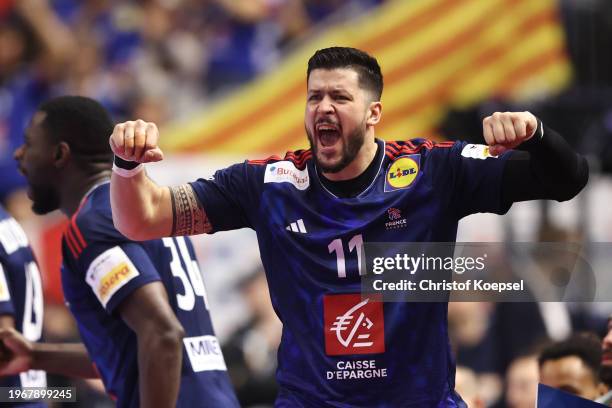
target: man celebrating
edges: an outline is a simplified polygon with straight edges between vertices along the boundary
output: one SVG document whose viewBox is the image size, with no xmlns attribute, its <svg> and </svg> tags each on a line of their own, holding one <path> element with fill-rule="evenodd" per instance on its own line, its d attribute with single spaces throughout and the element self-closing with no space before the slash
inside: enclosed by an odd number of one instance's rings
<svg viewBox="0 0 612 408">
<path fill-rule="evenodd" d="M 0 339 L 13 353 L 13 358 L 0 368 L 0 375 L 36 368 L 67 375 L 93 377 L 98 370 L 108 392 L 117 399 L 117 407 L 238 407 L 237 401 L 227 375 L 224 361 L 211 324 L 204 287 L 190 241 L 182 237 L 138 242 L 129 241 L 112 226 L 108 183 L 113 156 L 107 144 L 107 136 L 112 130 L 112 122 L 102 106 L 89 98 L 69 96 L 54 99 L 43 104 L 33 118 L 26 132 L 24 144 L 16 150 L 15 157 L 28 182 L 34 211 L 43 214 L 59 208 L 71 219 L 63 239 L 63 260 L 62 281 L 65 298 L 77 322 L 81 336 L 95 367 L 90 362 L 82 346 L 55 344 L 30 344 L 14 330 L 0 330 Z"/>
<path fill-rule="evenodd" d="M 143 240 L 165 236 L 205 233 L 248 227 L 256 230 L 261 256 L 267 275 L 273 305 L 283 323 L 277 374 L 280 390 L 277 402 L 278 407 L 319 406 L 459 407 L 465 405 L 454 391 L 454 365 L 447 336 L 447 303 L 384 303 L 360 296 L 360 276 L 365 273 L 360 256 L 363 242 L 384 242 L 455 241 L 458 219 L 475 212 L 505 213 L 513 202 L 531 199 L 568 200 L 580 191 L 588 179 L 586 160 L 574 153 L 559 135 L 546 128 L 530 113 L 497 113 L 484 120 L 484 135 L 488 146 L 448 142 L 436 144 L 422 139 L 388 142 L 375 138 L 375 128 L 381 118 L 383 80 L 378 62 L 366 53 L 352 48 L 334 47 L 317 51 L 308 62 L 305 128 L 312 149 L 287 153 L 283 160 L 278 157 L 241 163 L 217 172 L 212 178 L 172 188 L 159 187 L 144 174 L 142 163 L 162 160 L 163 154 L 159 147 L 156 125 L 138 120 L 117 124 L 109 141 L 116 157 L 111 183 L 111 201 L 115 226 L 129 238 Z M 389 220 L 407 220 L 403 222 L 389 226 Z"/>
</svg>

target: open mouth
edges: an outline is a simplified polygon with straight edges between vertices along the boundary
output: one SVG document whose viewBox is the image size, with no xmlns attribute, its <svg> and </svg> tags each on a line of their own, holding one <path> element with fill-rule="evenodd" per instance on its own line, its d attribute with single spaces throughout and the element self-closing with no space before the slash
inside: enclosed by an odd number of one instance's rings
<svg viewBox="0 0 612 408">
<path fill-rule="evenodd" d="M 325 122 L 317 124 L 315 128 L 316 130 L 317 138 L 320 144 L 323 148 L 328 147 L 332 147 L 340 140 L 341 136 L 341 131 L 340 127 L 336 124 Z"/>
</svg>

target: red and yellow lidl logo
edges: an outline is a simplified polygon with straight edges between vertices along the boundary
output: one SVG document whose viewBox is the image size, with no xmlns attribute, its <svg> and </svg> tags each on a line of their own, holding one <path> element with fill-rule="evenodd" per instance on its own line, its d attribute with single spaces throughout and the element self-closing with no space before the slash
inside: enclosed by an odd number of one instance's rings
<svg viewBox="0 0 612 408">
<path fill-rule="evenodd" d="M 403 156 L 396 159 L 391 163 L 386 173 L 385 192 L 391 191 L 408 188 L 413 184 L 417 177 L 419 172 L 420 159 L 420 155 L 410 155 L 408 156 Z"/>
</svg>

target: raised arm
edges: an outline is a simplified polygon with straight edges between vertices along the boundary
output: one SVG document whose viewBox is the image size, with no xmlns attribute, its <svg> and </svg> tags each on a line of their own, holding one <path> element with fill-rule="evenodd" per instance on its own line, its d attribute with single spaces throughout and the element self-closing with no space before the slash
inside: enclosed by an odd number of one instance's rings
<svg viewBox="0 0 612 408">
<path fill-rule="evenodd" d="M 538 199 L 565 201 L 575 197 L 584 187 L 588 180 L 589 171 L 586 159 L 574 151 L 561 135 L 547 127 L 532 114 L 528 112 L 507 112 L 494 114 L 483 121 L 484 136 L 492 154 L 499 154 L 508 149 L 515 149 L 506 164 L 503 175 L 502 200 L 508 205 L 514 202 Z"/>
<path fill-rule="evenodd" d="M 40 64 L 40 73 L 47 79 L 53 79 L 64 74 L 66 65 L 69 64 L 77 53 L 77 42 L 74 35 L 55 13 L 50 5 L 48 0 L 21 0 L 13 3 L 16 10 L 19 14 L 27 23 L 39 42 L 41 54 L 44 60 L 44 64 Z"/>
<path fill-rule="evenodd" d="M 204 211 L 191 186 L 187 184 L 175 187 L 163 187 L 158 185 L 146 175 L 143 164 L 163 160 L 163 153 L 158 145 L 159 132 L 155 124 L 138 120 L 117 124 L 110 138 L 110 144 L 115 156 L 115 162 L 111 179 L 111 203 L 114 225 L 124 235 L 133 240 L 149 240 L 174 235 L 190 235 L 209 232 L 211 228 Z"/>
</svg>

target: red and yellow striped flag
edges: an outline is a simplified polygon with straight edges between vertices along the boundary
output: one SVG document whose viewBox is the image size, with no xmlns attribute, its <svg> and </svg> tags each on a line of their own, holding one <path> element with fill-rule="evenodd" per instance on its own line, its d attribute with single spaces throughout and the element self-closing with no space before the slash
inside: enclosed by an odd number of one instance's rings
<svg viewBox="0 0 612 408">
<path fill-rule="evenodd" d="M 429 137 L 450 107 L 467 107 L 492 96 L 504 97 L 511 101 L 520 102 L 558 92 L 570 82 L 571 70 L 565 50 L 564 37 L 555 0 L 394 0 L 355 20 L 332 27 L 285 59 L 281 65 L 216 104 L 193 116 L 189 121 L 170 125 L 163 130 L 163 147 L 169 151 L 198 151 L 210 153 L 238 153 L 251 156 L 307 147 L 303 118 L 305 100 L 307 60 L 317 49 L 335 45 L 350 46 L 365 50 L 377 58 L 382 68 L 385 81 L 382 122 L 377 127 L 378 138 L 401 139 L 423 136 Z"/>
</svg>

